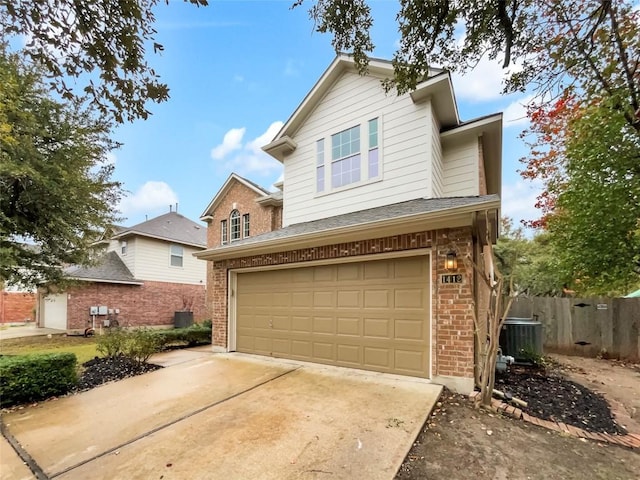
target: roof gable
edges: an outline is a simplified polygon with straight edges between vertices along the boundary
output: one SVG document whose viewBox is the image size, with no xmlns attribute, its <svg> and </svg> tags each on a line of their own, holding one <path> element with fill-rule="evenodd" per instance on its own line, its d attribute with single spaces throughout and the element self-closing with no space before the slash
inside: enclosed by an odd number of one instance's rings
<svg viewBox="0 0 640 480">
<path fill-rule="evenodd" d="M 191 220 L 176 212 L 170 212 L 122 230 L 111 238 L 116 239 L 132 236 L 140 236 L 192 246 L 205 248 L 206 244 L 206 227 Z"/>
<path fill-rule="evenodd" d="M 242 185 L 255 193 L 257 197 L 264 197 L 272 195 L 269 191 L 249 180 L 233 172 L 218 191 L 199 218 L 204 221 L 210 216 L 229 191 L 234 184 L 238 184 Z"/>
<path fill-rule="evenodd" d="M 293 138 L 298 130 L 340 78 L 347 72 L 359 73 L 351 55 L 339 54 L 333 61 L 296 109 L 271 142 L 262 149 L 278 160 L 283 161 L 284 157 L 298 146 Z M 441 125 L 448 126 L 459 124 L 459 118 L 451 80 L 449 73 L 441 69 L 433 69 L 428 79 L 418 85 L 410 95 L 413 102 L 418 103 L 432 98 Z M 393 77 L 394 69 L 390 61 L 375 58 L 371 57 L 366 74 L 382 80 Z"/>
</svg>

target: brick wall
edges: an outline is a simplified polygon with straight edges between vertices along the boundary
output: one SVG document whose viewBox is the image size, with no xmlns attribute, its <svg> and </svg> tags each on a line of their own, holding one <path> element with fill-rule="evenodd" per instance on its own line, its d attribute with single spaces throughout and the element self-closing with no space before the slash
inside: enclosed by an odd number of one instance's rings
<svg viewBox="0 0 640 480">
<path fill-rule="evenodd" d="M 208 300 L 212 312 L 213 328 L 213 345 L 227 347 L 227 295 L 228 269 L 295 263 L 325 259 L 340 258 L 425 248 L 432 248 L 434 268 L 432 272 L 433 298 L 432 304 L 433 316 L 432 339 L 436 342 L 432 362 L 434 375 L 448 375 L 469 378 L 473 377 L 474 364 L 473 315 L 473 272 L 465 267 L 463 259 L 466 254 L 472 252 L 472 239 L 471 228 L 465 228 L 428 231 L 348 243 L 226 260 L 212 263 L 208 284 L 212 289 Z M 463 273 L 463 283 L 442 285 L 440 281 L 440 275 L 447 272 L 444 268 L 445 254 L 454 249 L 458 256 L 458 269 L 455 273 Z"/>
<path fill-rule="evenodd" d="M 34 311 L 36 304 L 36 295 L 33 293 L 9 292 L 3 291 L 0 294 L 0 323 L 34 321 Z"/>
<path fill-rule="evenodd" d="M 227 234 L 230 235 L 230 225 L 229 216 L 235 205 L 241 216 L 241 234 L 243 236 L 242 215 L 249 213 L 250 218 L 250 235 L 254 236 L 281 228 L 282 224 L 282 207 L 269 206 L 265 207 L 258 204 L 255 200 L 260 196 L 253 190 L 236 180 L 211 215 L 212 219 L 208 221 L 207 234 L 207 248 L 213 248 L 221 245 L 221 221 L 227 219 Z M 211 319 L 213 315 L 211 308 L 212 302 L 208 301 L 206 317 Z M 207 297 L 211 298 L 214 294 L 214 286 L 209 284 L 207 288 Z M 207 278 L 211 278 L 212 272 L 211 262 L 207 264 Z"/>
<path fill-rule="evenodd" d="M 68 330 L 84 330 L 89 324 L 90 319 L 89 310 L 91 306 L 105 305 L 109 308 L 118 308 L 120 312 L 118 319 L 122 326 L 168 326 L 173 325 L 174 312 L 182 308 L 183 304 L 183 296 L 193 300 L 194 321 L 201 321 L 206 317 L 205 298 L 205 286 L 171 283 L 145 281 L 142 286 L 99 283 L 88 283 L 84 285 L 73 287 L 68 290 L 67 310 Z M 97 326 L 106 317 L 97 317 Z"/>
</svg>

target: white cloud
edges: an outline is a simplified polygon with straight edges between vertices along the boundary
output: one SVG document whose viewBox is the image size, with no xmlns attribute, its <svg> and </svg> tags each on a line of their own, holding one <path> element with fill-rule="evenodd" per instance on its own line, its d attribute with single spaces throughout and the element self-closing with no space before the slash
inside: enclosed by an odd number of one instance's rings
<svg viewBox="0 0 640 480">
<path fill-rule="evenodd" d="M 269 143 L 281 129 L 284 123 L 280 121 L 276 121 L 271 124 L 264 133 L 254 139 L 243 144 L 242 139 L 246 130 L 245 128 L 229 130 L 225 136 L 222 144 L 216 147 L 212 151 L 212 159 L 219 161 L 224 170 L 236 172 L 240 174 L 258 173 L 263 174 L 270 174 L 282 169 L 282 165 L 276 160 L 261 150 L 261 147 Z M 235 148 L 230 148 L 224 149 L 225 142 Z M 241 131 L 241 135 L 236 134 Z"/>
<path fill-rule="evenodd" d="M 224 135 L 223 142 L 211 150 L 211 155 L 213 159 L 218 160 L 222 159 L 231 152 L 240 149 L 242 145 L 242 140 L 246 130 L 243 126 L 243 128 L 231 129 Z"/>
<path fill-rule="evenodd" d="M 527 106 L 533 101 L 534 97 L 533 95 L 529 95 L 511 102 L 504 110 L 504 127 L 506 128 L 516 126 L 522 127 L 529 122 L 527 115 Z"/>
<path fill-rule="evenodd" d="M 500 97 L 504 86 L 503 82 L 511 73 L 522 70 L 521 65 L 517 64 L 512 65 L 506 69 L 502 69 L 502 61 L 498 59 L 490 60 L 488 56 L 484 56 L 473 69 L 469 69 L 465 74 L 453 73 L 452 78 L 457 98 L 465 100 L 479 102 L 494 100 Z"/>
<path fill-rule="evenodd" d="M 502 192 L 502 215 L 512 218 L 515 225 L 521 225 L 521 221 L 535 220 L 541 217 L 541 211 L 535 208 L 538 195 L 542 192 L 543 188 L 541 182 L 533 181 L 517 180 L 515 183 L 503 185 Z"/>
<path fill-rule="evenodd" d="M 162 181 L 148 181 L 143 185 L 134 193 L 129 195 L 122 199 L 119 206 L 119 210 L 125 215 L 129 215 L 135 213 L 151 213 L 160 209 L 164 209 L 168 210 L 168 206 L 178 202 L 178 197 L 168 184 Z"/>
</svg>

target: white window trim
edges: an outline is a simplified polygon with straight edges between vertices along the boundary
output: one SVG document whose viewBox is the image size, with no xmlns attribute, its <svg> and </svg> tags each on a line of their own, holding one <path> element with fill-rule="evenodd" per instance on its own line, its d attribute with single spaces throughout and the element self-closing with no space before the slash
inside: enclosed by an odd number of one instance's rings
<svg viewBox="0 0 640 480">
<path fill-rule="evenodd" d="M 367 185 L 379 182 L 383 180 L 384 164 L 384 147 L 382 134 L 384 122 L 383 113 L 376 115 L 371 115 L 357 119 L 341 125 L 333 129 L 323 138 L 324 142 L 324 191 L 318 192 L 316 175 L 317 169 L 316 156 L 316 142 L 314 142 L 313 149 L 314 155 L 313 170 L 314 198 L 326 196 Z M 336 134 L 349 129 L 357 125 L 360 125 L 360 141 L 361 147 L 359 152 L 361 165 L 360 174 L 361 180 L 353 183 L 336 188 L 331 188 L 331 172 L 332 156 L 331 139 L 332 135 Z M 369 151 L 369 142 L 368 121 L 378 118 L 378 175 L 372 178 L 368 178 L 369 174 L 368 155 Z"/>
<path fill-rule="evenodd" d="M 184 248 L 182 245 L 176 244 L 170 244 L 169 249 L 169 266 L 172 268 L 178 268 L 183 269 L 184 267 Z M 179 257 L 181 260 L 181 265 L 173 265 L 171 261 L 173 257 Z M 181 251 L 181 255 L 177 255 L 172 252 L 172 247 L 176 246 L 174 247 L 180 247 Z"/>
<path fill-rule="evenodd" d="M 234 242 L 238 241 L 242 239 L 242 216 L 238 209 L 233 209 L 229 215 L 229 241 Z M 232 216 L 235 211 L 238 215 L 237 214 L 238 226 L 238 234 L 237 238 L 234 238 L 233 233 L 233 221 Z"/>
<path fill-rule="evenodd" d="M 228 244 L 228 219 L 224 219 L 220 221 L 220 235 L 221 245 L 224 245 Z"/>
<path fill-rule="evenodd" d="M 249 213 L 246 213 L 241 215 L 241 230 L 242 238 L 249 238 L 251 233 L 251 217 Z M 247 232 L 248 229 L 248 234 Z"/>
</svg>

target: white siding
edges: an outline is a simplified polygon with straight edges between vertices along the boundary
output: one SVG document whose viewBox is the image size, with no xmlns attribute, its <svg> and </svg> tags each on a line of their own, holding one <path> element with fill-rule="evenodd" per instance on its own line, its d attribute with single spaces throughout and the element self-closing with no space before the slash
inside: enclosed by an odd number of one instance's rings
<svg viewBox="0 0 640 480">
<path fill-rule="evenodd" d="M 447 197 L 456 196 L 472 196 L 479 195 L 479 158 L 477 137 L 473 135 L 466 136 L 456 136 L 455 139 L 448 139 L 443 142 L 443 196 Z"/>
<path fill-rule="evenodd" d="M 431 196 L 432 191 L 431 166 L 431 111 L 430 102 L 415 105 L 408 95 L 399 97 L 393 93 L 385 94 L 378 78 L 362 77 L 354 73 L 345 73 L 336 83 L 293 137 L 299 147 L 284 162 L 286 185 L 284 192 L 283 226 L 395 203 L 412 199 Z M 330 135 L 378 117 L 381 180 L 368 183 L 364 177 L 361 185 L 335 192 L 316 195 L 315 143 L 321 138 L 325 138 L 325 151 L 330 151 Z"/>
<path fill-rule="evenodd" d="M 432 197 L 437 198 L 443 196 L 443 169 L 442 148 L 440 138 L 440 125 L 434 113 L 432 116 L 431 133 L 432 131 L 431 140 L 432 144 L 431 148 L 432 156 L 432 160 L 431 164 L 432 168 L 432 179 L 433 183 L 432 188 Z"/>
<path fill-rule="evenodd" d="M 141 237 L 136 237 L 135 242 L 135 267 L 131 271 L 135 278 L 142 280 L 205 285 L 206 279 L 206 263 L 195 258 L 192 254 L 202 250 L 183 245 L 183 267 L 174 267 L 170 265 L 170 243 L 168 242 Z"/>
</svg>

